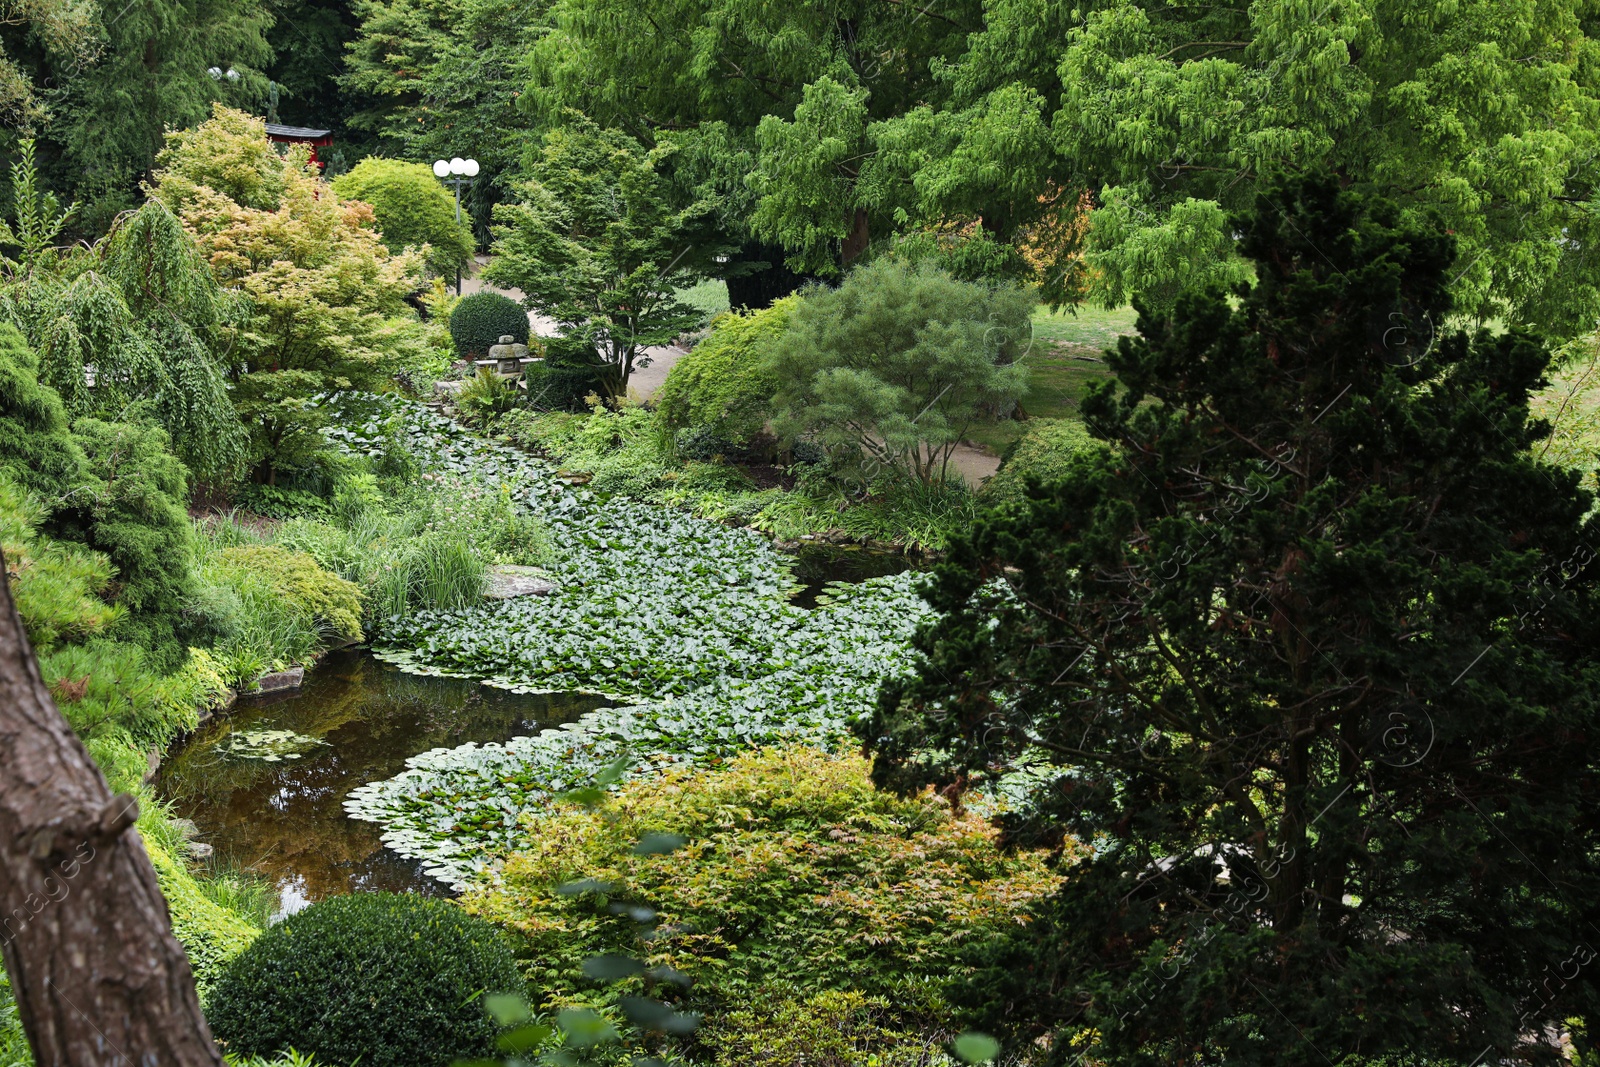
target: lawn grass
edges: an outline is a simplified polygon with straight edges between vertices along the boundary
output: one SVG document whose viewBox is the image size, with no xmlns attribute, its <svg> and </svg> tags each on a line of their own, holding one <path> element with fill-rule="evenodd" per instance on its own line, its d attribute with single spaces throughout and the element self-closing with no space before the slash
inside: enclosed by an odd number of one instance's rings
<svg viewBox="0 0 1600 1067">
<path fill-rule="evenodd" d="M 1118 337 L 1135 332 L 1135 314 L 1131 308 L 1108 310 L 1085 306 L 1071 312 L 1052 313 L 1042 307 L 1033 316 L 1033 343 L 1022 360 L 1030 369 L 1030 387 L 1021 400 L 1022 411 L 1030 418 L 1076 418 L 1079 400 L 1088 384 L 1110 376 L 1102 358 L 1105 349 L 1114 346 Z M 1026 429 L 1026 422 L 1010 420 L 1001 423 L 978 426 L 968 432 L 967 441 L 1000 455 Z"/>
</svg>

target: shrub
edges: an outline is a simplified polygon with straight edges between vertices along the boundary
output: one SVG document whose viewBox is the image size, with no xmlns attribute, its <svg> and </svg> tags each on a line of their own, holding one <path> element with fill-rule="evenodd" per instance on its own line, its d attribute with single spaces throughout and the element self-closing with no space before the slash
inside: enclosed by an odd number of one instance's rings
<svg viewBox="0 0 1600 1067">
<path fill-rule="evenodd" d="M 1027 485 L 1033 481 L 1048 486 L 1065 478 L 1071 467 L 1073 457 L 1105 449 L 1105 445 L 1093 438 L 1082 424 L 1074 420 L 1034 419 L 1029 422 L 1025 431 L 1006 451 L 999 469 L 983 486 L 979 496 L 986 502 L 992 504 L 1026 499 Z"/>
<path fill-rule="evenodd" d="M 85 461 L 79 444 L 70 436 L 66 412 L 57 392 L 37 380 L 38 360 L 24 338 L 12 325 L 0 324 L 0 471 L 8 474 L 17 485 L 47 502 L 61 495 L 81 474 Z"/>
<path fill-rule="evenodd" d="M 242 545 L 224 550 L 221 554 L 224 565 L 230 569 L 255 574 L 270 584 L 285 604 L 311 617 L 332 636 L 339 638 L 360 638 L 360 591 L 351 583 L 321 569 L 310 556 L 269 545 Z"/>
<path fill-rule="evenodd" d="M 235 544 L 238 528 L 226 522 L 207 525 L 198 573 L 201 588 L 212 587 L 207 595 L 214 602 L 237 601 L 237 613 L 229 620 L 232 633 L 217 648 L 223 671 L 234 684 L 246 684 L 275 663 L 306 662 L 324 647 L 361 637 L 362 599 L 358 586 L 321 568 L 310 555 L 267 544 Z"/>
<path fill-rule="evenodd" d="M 944 1035 L 916 1031 L 913 1013 L 880 997 L 869 997 L 855 991 L 828 991 L 804 998 L 785 998 L 731 1012 L 699 1037 L 714 1050 L 717 1067 L 850 1067 L 871 1063 L 877 1067 L 923 1067 L 955 1063 L 942 1049 Z"/>
<path fill-rule="evenodd" d="M 362 893 L 326 899 L 274 925 L 227 965 L 208 998 L 206 1014 L 215 1034 L 233 1054 L 268 1055 L 294 1046 L 327 1063 L 368 1067 L 443 1067 L 459 1057 L 492 1053 L 495 1028 L 482 1005 L 485 994 L 523 991 L 509 945 L 493 927 L 444 901 L 386 893 Z"/>
<path fill-rule="evenodd" d="M 498 343 L 501 336 L 511 335 L 517 343 L 527 343 L 529 336 L 529 324 L 526 311 L 513 300 L 497 292 L 483 291 L 465 296 L 455 304 L 449 319 L 450 334 L 457 354 L 460 358 L 484 358 L 489 347 Z"/>
<path fill-rule="evenodd" d="M 114 570 L 114 601 L 129 612 L 123 631 L 132 640 L 157 653 L 157 663 L 174 667 L 183 654 L 183 611 L 193 590 L 191 527 L 184 504 L 187 499 L 187 471 L 169 451 L 167 434 L 158 427 L 85 418 L 72 425 L 87 459 L 85 473 L 45 526 L 53 536 L 83 543 L 107 555 Z"/>
<path fill-rule="evenodd" d="M 913 268 L 894 260 L 880 260 L 854 269 L 836 290 L 812 288 L 792 310 L 787 329 L 767 347 L 763 368 L 779 386 L 773 400 L 774 424 L 786 441 L 805 436 L 819 442 L 843 467 L 859 459 L 870 460 L 860 473 L 868 481 L 883 467 L 896 468 L 927 482 L 944 478 L 949 458 L 970 427 L 1007 412 L 1026 387 L 1026 369 L 1016 361 L 1031 336 L 1030 318 L 1036 299 L 1033 292 L 1014 285 L 964 282 L 928 265 Z"/>
<path fill-rule="evenodd" d="M 522 399 L 522 393 L 515 380 L 500 376 L 493 367 L 481 367 L 476 375 L 467 382 L 458 395 L 456 405 L 464 421 L 470 424 L 486 424 L 516 408 Z"/>
<path fill-rule="evenodd" d="M 542 819 L 533 847 L 507 858 L 502 881 L 470 890 L 462 903 L 470 911 L 522 933 L 530 979 L 555 1005 L 591 992 L 573 980 L 582 961 L 597 954 L 636 954 L 632 922 L 611 914 L 593 897 L 562 895 L 554 887 L 584 876 L 613 885 L 615 896 L 646 905 L 659 913 L 659 928 L 643 950 L 650 965 L 669 965 L 693 979 L 690 1007 L 706 1010 L 713 1025 L 722 1011 L 754 1010 L 775 999 L 841 988 L 902 1003 L 919 996 L 934 998 L 947 981 L 968 972 L 963 947 L 1018 921 L 1022 907 L 1057 885 L 1041 853 L 1001 851 L 994 828 L 976 815 L 958 815 L 931 793 L 904 799 L 873 789 L 864 759 L 796 747 L 743 754 L 716 772 L 674 771 L 656 780 L 631 783 L 603 811 L 560 809 Z M 669 854 L 637 855 L 632 845 L 650 833 L 682 834 L 687 846 Z"/>
<path fill-rule="evenodd" d="M 473 251 L 473 243 L 467 223 L 456 221 L 453 198 L 426 165 L 370 156 L 333 181 L 334 191 L 342 198 L 358 200 L 371 204 L 384 243 L 395 255 L 410 247 L 428 246 L 426 264 L 439 274 L 450 274 L 466 263 Z"/>
<path fill-rule="evenodd" d="M 101 600 L 98 595 L 111 583 L 111 566 L 104 555 L 73 544 L 51 541 L 35 534 L 42 514 L 38 505 L 11 480 L 8 472 L 0 468 L 0 541 L 16 607 L 31 641 L 41 656 L 62 642 L 79 641 L 105 633 L 124 613 Z"/>
<path fill-rule="evenodd" d="M 686 432 L 704 434 L 740 447 L 746 444 L 764 429 L 777 383 L 762 365 L 764 348 L 782 334 L 800 297 L 787 297 L 760 311 L 723 314 L 714 319 L 710 335 L 670 370 L 656 403 L 663 428 L 681 438 Z"/>
</svg>

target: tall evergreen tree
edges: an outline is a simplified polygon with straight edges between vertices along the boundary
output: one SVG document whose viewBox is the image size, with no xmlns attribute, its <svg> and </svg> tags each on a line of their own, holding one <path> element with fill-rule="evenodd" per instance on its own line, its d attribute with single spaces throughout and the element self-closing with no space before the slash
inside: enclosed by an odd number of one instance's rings
<svg viewBox="0 0 1600 1067">
<path fill-rule="evenodd" d="M 84 205 L 73 225 L 88 235 L 103 233 L 118 212 L 137 205 L 140 182 L 147 178 L 167 128 L 191 126 L 205 118 L 214 100 L 251 105 L 265 96 L 266 80 L 259 72 L 272 56 L 265 34 L 273 19 L 265 6 L 246 0 L 143 0 L 137 3 L 91 0 L 83 5 L 89 37 L 97 44 L 91 56 L 44 48 L 39 37 L 21 30 L 0 30 L 0 41 L 39 87 L 42 112 L 33 126 L 41 148 L 41 166 L 53 187 Z M 15 143 L 0 142 L 9 153 Z"/>
<path fill-rule="evenodd" d="M 928 660 L 918 682 L 888 694 L 867 732 L 883 784 L 968 786 L 997 778 L 1016 801 L 1010 823 L 1018 837 L 1068 839 L 1067 880 L 1035 922 L 987 951 L 965 1001 L 975 1016 L 1019 1045 L 1049 1046 L 1051 1062 L 1305 1064 L 1393 1054 L 1453 1062 L 1558 1062 L 1567 1020 L 1596 1021 L 1600 821 L 1594 741 L 1600 723 L 1599 522 L 1575 475 L 1530 458 L 1545 428 L 1527 413 L 1549 357 L 1526 333 L 1436 334 L 1448 311 L 1455 242 L 1445 233 L 1327 180 L 1305 180 L 1264 195 L 1236 228 L 1259 280 L 1252 289 L 1191 291 L 1170 317 L 1149 315 L 1109 359 L 1124 389 L 1098 388 L 1083 404 L 1091 429 L 1115 448 L 1081 453 L 1067 478 L 983 522 L 942 568 L 928 595 L 943 617 L 918 639 Z"/>
</svg>

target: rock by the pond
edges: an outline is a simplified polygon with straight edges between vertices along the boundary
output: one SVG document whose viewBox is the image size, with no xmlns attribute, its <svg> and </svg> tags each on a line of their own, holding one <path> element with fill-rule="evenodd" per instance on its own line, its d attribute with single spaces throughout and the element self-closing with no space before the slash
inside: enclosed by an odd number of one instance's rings
<svg viewBox="0 0 1600 1067">
<path fill-rule="evenodd" d="M 207 843 L 196 841 L 190 841 L 188 844 L 188 853 L 191 858 L 199 860 L 207 859 L 213 856 L 214 852 L 214 847 Z"/>
<path fill-rule="evenodd" d="M 493 599 L 507 599 L 519 597 L 548 595 L 554 588 L 546 573 L 535 567 L 505 564 L 491 566 L 488 572 L 484 596 Z"/>
<path fill-rule="evenodd" d="M 294 667 L 287 670 L 262 675 L 258 680 L 251 694 L 263 694 L 298 688 L 302 685 L 305 671 L 303 667 Z"/>
<path fill-rule="evenodd" d="M 462 380 L 439 380 L 434 383 L 434 391 L 436 395 L 451 396 L 458 395 L 466 383 Z"/>
</svg>

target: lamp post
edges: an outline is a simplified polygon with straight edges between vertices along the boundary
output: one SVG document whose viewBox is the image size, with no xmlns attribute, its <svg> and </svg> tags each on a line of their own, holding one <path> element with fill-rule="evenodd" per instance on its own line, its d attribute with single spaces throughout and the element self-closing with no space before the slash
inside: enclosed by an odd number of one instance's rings
<svg viewBox="0 0 1600 1067">
<path fill-rule="evenodd" d="M 472 179 L 479 173 L 479 165 L 476 159 L 456 157 L 449 160 L 436 160 L 431 167 L 435 176 L 454 185 L 455 189 L 455 219 L 458 226 L 461 220 L 461 189 L 464 184 L 470 184 Z M 456 296 L 461 296 L 461 271 L 458 265 L 456 288 Z"/>
</svg>

